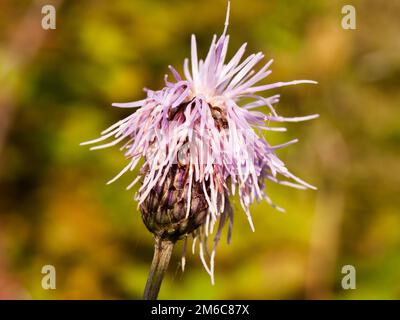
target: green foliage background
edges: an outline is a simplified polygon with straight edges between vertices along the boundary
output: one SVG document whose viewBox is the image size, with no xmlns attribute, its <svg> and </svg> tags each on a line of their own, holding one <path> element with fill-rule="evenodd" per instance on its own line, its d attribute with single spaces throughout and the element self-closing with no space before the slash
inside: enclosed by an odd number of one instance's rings
<svg viewBox="0 0 400 320">
<path fill-rule="evenodd" d="M 56 30 L 44 31 L 40 28 L 40 2 L 7 0 L 0 3 L 0 208 L 0 298 L 90 299 L 141 298 L 152 256 L 153 239 L 142 223 L 131 191 L 124 191 L 132 177 L 125 176 L 109 187 L 104 184 L 126 163 L 117 148 L 92 152 L 78 143 L 96 137 L 102 129 L 128 114 L 132 110 L 111 108 L 111 103 L 137 100 L 144 96 L 142 87 L 160 88 L 169 63 L 181 71 L 183 59 L 189 55 L 191 33 L 197 34 L 200 54 L 205 55 L 213 34 L 222 32 L 226 5 L 225 0 L 185 1 L 128 0 L 58 1 Z M 283 94 L 278 109 L 282 115 L 291 116 L 319 113 L 322 117 L 311 122 L 289 125 L 287 133 L 268 133 L 268 139 L 276 144 L 299 136 L 299 143 L 279 152 L 291 171 L 320 188 L 317 192 L 296 190 L 271 184 L 267 187 L 272 198 L 288 211 L 282 215 L 263 202 L 252 207 L 256 232 L 252 233 L 240 206 L 236 203 L 233 239 L 229 246 L 221 240 L 216 259 L 216 283 L 213 287 L 197 255 L 188 254 L 187 270 L 182 274 L 179 264 L 182 246 L 177 246 L 159 297 L 171 299 L 279 299 L 283 298 L 396 299 L 400 297 L 400 179 L 399 156 L 400 128 L 400 37 L 400 1 L 368 0 L 351 2 L 357 9 L 357 30 L 341 29 L 343 1 L 233 0 L 229 30 L 231 37 L 229 56 L 244 42 L 248 42 L 248 52 L 264 51 L 267 59 L 274 58 L 273 73 L 267 80 L 271 82 L 298 79 L 315 79 L 320 84 L 282 88 L 273 92 Z M 357 272 L 357 290 L 341 289 L 341 267 L 347 264 L 355 265 Z M 55 265 L 57 272 L 57 290 L 43 290 L 41 268 L 47 264 Z"/>
</svg>

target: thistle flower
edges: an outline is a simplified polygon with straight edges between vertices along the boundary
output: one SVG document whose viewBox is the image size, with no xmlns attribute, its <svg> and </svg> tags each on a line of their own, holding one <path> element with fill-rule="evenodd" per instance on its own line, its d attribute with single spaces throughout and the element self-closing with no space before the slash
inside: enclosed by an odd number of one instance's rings
<svg viewBox="0 0 400 320">
<path fill-rule="evenodd" d="M 139 174 L 126 189 L 132 188 L 139 180 L 142 184 L 135 196 L 140 208 L 143 220 L 147 227 L 156 237 L 156 251 L 162 249 L 163 244 L 184 238 L 186 251 L 188 236 L 193 236 L 193 250 L 198 245 L 202 263 L 214 283 L 214 262 L 217 245 L 224 225 L 228 223 L 228 243 L 232 232 L 233 213 L 228 197 L 237 193 L 252 230 L 255 231 L 249 208 L 254 201 L 265 200 L 278 210 L 284 210 L 273 203 L 265 191 L 265 180 L 301 189 L 316 189 L 291 173 L 276 154 L 276 150 L 297 142 L 297 139 L 280 145 L 270 146 L 261 131 L 286 131 L 281 127 L 270 127 L 273 122 L 294 122 L 312 119 L 319 115 L 290 118 L 279 116 L 273 106 L 279 101 L 279 95 L 264 97 L 258 93 L 284 86 L 317 82 L 308 80 L 299 80 L 258 85 L 258 83 L 270 74 L 271 59 L 257 73 L 253 69 L 265 56 L 260 52 L 242 59 L 247 43 L 242 45 L 230 60 L 226 61 L 229 39 L 226 33 L 229 19 L 229 1 L 224 29 L 221 37 L 214 36 L 205 59 L 198 59 L 196 39 L 192 34 L 191 43 L 191 59 L 184 59 L 183 76 L 173 67 L 168 66 L 175 80 L 171 81 L 165 75 L 165 87 L 156 91 L 145 89 L 147 96 L 144 100 L 127 103 L 113 103 L 114 107 L 137 108 L 135 112 L 103 131 L 101 137 L 83 144 L 99 143 L 112 138 L 111 142 L 93 146 L 91 150 L 109 147 L 125 141 L 123 147 L 128 163 L 118 175 L 109 182 L 113 182 L 123 174 L 133 170 L 143 158 L 143 164 Z M 214 243 L 210 254 L 207 248 L 207 238 L 215 232 Z M 268 114 L 254 110 L 267 107 Z M 185 265 L 185 258 L 183 254 L 182 269 Z"/>
</svg>

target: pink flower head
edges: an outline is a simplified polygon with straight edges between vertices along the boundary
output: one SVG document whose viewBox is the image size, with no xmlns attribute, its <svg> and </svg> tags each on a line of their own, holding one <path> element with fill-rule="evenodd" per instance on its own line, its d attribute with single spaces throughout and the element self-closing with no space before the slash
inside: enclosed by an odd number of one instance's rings
<svg viewBox="0 0 400 320">
<path fill-rule="evenodd" d="M 246 43 L 241 46 L 231 59 L 226 61 L 229 37 L 226 33 L 229 15 L 229 3 L 224 31 L 220 37 L 214 36 L 205 59 L 198 59 L 196 40 L 193 34 L 191 40 L 191 59 L 184 59 L 183 76 L 171 66 L 168 66 L 175 80 L 171 81 L 165 75 L 165 87 L 156 91 L 145 89 L 147 96 L 144 100 L 127 103 L 114 103 L 113 107 L 138 108 L 135 112 L 103 131 L 101 137 L 83 144 L 97 143 L 113 138 L 111 142 L 93 146 L 91 150 L 109 147 L 125 141 L 122 147 L 129 162 L 118 175 L 109 182 L 113 182 L 123 174 L 133 170 L 142 158 L 144 162 L 140 173 L 127 188 L 128 190 L 141 179 L 142 184 L 135 196 L 140 205 L 145 201 L 152 189 L 164 182 L 170 169 L 175 165 L 187 167 L 189 186 L 185 195 L 187 203 L 187 216 L 191 207 L 192 195 L 191 184 L 201 185 L 208 205 L 208 213 L 204 224 L 193 232 L 193 252 L 197 241 L 199 246 L 200 256 L 206 270 L 214 282 L 214 262 L 216 246 L 221 235 L 221 230 L 225 223 L 229 221 L 228 242 L 230 237 L 233 219 L 233 214 L 228 197 L 237 193 L 252 230 L 254 229 L 249 206 L 255 201 L 263 199 L 279 210 L 283 210 L 274 204 L 265 192 L 265 183 L 267 179 L 277 183 L 301 189 L 315 188 L 294 175 L 290 172 L 276 154 L 276 150 L 296 142 L 298 139 L 279 145 L 271 146 L 260 132 L 264 130 L 275 131 L 286 131 L 281 127 L 270 127 L 269 124 L 275 122 L 294 122 L 308 120 L 318 117 L 318 115 L 290 118 L 279 116 L 273 107 L 279 100 L 279 95 L 261 96 L 261 92 L 284 86 L 317 82 L 308 80 L 298 80 L 259 85 L 258 83 L 270 74 L 271 59 L 257 71 L 252 70 L 265 56 L 260 52 L 243 59 Z M 212 233 L 218 221 L 214 245 L 207 262 L 204 255 L 209 253 L 206 247 L 206 239 Z M 268 115 L 254 109 L 267 107 Z M 183 256 L 182 268 L 186 262 Z"/>
</svg>

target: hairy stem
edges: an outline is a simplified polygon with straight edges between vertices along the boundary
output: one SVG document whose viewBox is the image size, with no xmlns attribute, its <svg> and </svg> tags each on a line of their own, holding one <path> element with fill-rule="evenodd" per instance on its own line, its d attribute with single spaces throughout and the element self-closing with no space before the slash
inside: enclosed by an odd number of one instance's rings
<svg viewBox="0 0 400 320">
<path fill-rule="evenodd" d="M 146 300 L 156 300 L 158 295 L 163 278 L 168 266 L 174 245 L 174 242 L 168 240 L 164 240 L 156 236 L 155 238 L 154 255 L 146 285 L 143 298 Z"/>
</svg>

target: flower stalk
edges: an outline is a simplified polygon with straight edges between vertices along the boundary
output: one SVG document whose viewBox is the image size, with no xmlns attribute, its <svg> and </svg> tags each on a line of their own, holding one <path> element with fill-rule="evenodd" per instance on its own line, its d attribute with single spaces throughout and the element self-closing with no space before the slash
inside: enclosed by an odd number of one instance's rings
<svg viewBox="0 0 400 320">
<path fill-rule="evenodd" d="M 174 241 L 163 239 L 157 236 L 155 236 L 154 254 L 149 274 L 143 296 L 144 300 L 156 300 L 161 286 L 162 281 L 169 264 L 174 245 Z"/>
</svg>

